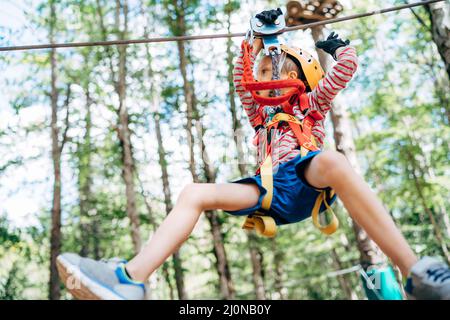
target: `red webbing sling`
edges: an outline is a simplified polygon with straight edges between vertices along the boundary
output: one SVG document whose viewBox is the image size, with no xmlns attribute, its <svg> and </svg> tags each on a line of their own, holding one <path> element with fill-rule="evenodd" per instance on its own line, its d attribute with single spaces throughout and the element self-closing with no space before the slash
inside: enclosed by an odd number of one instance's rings
<svg viewBox="0 0 450 320">
<path fill-rule="evenodd" d="M 290 100 L 296 93 L 299 97 L 307 90 L 304 84 L 300 79 L 278 80 L 274 80 L 262 82 L 255 81 L 253 75 L 250 57 L 252 48 L 248 42 L 244 41 L 242 42 L 243 58 L 243 66 L 244 70 L 241 82 L 246 90 L 250 91 L 255 101 L 260 104 L 273 106 L 280 105 Z M 256 91 L 261 90 L 267 90 L 282 89 L 285 88 L 293 88 L 283 95 L 275 97 L 264 97 L 257 94 Z"/>
</svg>

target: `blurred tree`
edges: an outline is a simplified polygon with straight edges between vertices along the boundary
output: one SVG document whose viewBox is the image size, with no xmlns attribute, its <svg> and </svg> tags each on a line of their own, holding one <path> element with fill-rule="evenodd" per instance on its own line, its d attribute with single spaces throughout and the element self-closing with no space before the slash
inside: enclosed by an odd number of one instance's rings
<svg viewBox="0 0 450 320">
<path fill-rule="evenodd" d="M 154 111 L 151 115 L 153 119 L 155 129 L 157 145 L 158 161 L 161 171 L 161 177 L 163 189 L 165 211 L 167 216 L 173 208 L 172 199 L 172 195 L 169 180 L 167 153 L 164 146 L 161 128 L 161 118 L 163 118 L 163 114 L 161 109 L 160 94 L 157 89 L 158 80 L 153 69 L 152 62 L 152 57 L 149 44 L 145 44 L 147 65 L 146 70 L 149 85 L 144 88 L 148 94 L 148 98 L 151 107 Z M 182 260 L 179 249 L 172 256 L 173 265 L 178 296 L 179 299 L 188 299 L 188 295 L 185 286 L 184 274 Z M 169 287 L 170 296 L 173 300 L 173 295 L 171 286 L 171 282 L 168 276 L 167 264 L 163 264 L 163 272 Z M 144 37 L 149 39 L 150 35 L 148 25 L 147 23 L 144 28 Z M 144 6 L 141 2 L 141 14 L 148 22 L 149 18 L 145 13 Z"/>
<path fill-rule="evenodd" d="M 139 227 L 139 216 L 137 210 L 135 184 L 135 162 L 132 151 L 131 132 L 129 125 L 129 114 L 126 103 L 126 92 L 127 84 L 126 80 L 127 72 L 127 46 L 119 46 L 117 58 L 118 64 L 117 69 L 114 65 L 113 53 L 111 47 L 105 47 L 106 53 L 109 59 L 111 78 L 116 93 L 118 97 L 118 105 L 115 111 L 117 115 L 117 123 L 116 130 L 120 145 L 122 168 L 122 177 L 125 183 L 126 203 L 126 208 L 127 214 L 130 220 L 131 234 L 135 253 L 139 253 L 142 243 Z M 101 4 L 100 0 L 96 0 L 98 18 L 103 40 L 107 40 L 109 32 L 117 35 L 119 39 L 127 39 L 129 35 L 128 24 L 128 14 L 129 12 L 127 0 L 116 0 L 114 9 L 114 24 L 111 30 L 107 30 L 103 11 L 105 6 Z"/>
<path fill-rule="evenodd" d="M 50 269 L 49 292 L 49 299 L 56 300 L 60 298 L 60 287 L 58 273 L 56 267 L 56 257 L 60 254 L 61 244 L 61 157 L 67 138 L 67 134 L 69 127 L 69 107 L 71 95 L 71 85 L 68 83 L 63 106 L 66 109 L 65 126 L 61 132 L 58 122 L 59 109 L 58 105 L 59 99 L 59 92 L 57 86 L 57 58 L 55 49 L 51 49 L 50 53 L 51 75 L 51 90 L 50 94 L 51 106 L 51 129 L 52 149 L 53 171 L 54 182 L 53 186 L 52 217 L 52 224 L 50 244 L 51 245 L 50 254 Z M 55 0 L 50 0 L 49 39 L 51 44 L 55 42 L 55 26 L 57 23 Z"/>
<path fill-rule="evenodd" d="M 438 3 L 425 5 L 429 18 L 431 26 L 432 37 L 438 49 L 438 51 L 445 65 L 445 66 L 449 80 L 450 80 L 450 46 L 449 42 L 450 34 L 450 4 L 447 2 L 442 2 Z"/>
<path fill-rule="evenodd" d="M 216 176 L 216 171 L 211 164 L 205 144 L 203 140 L 203 128 L 197 105 L 198 101 L 195 92 L 193 79 L 189 80 L 187 74 L 187 68 L 190 67 L 190 63 L 184 42 L 178 40 L 177 44 L 179 57 L 179 68 L 182 76 L 184 97 L 187 109 L 186 113 L 187 123 L 186 129 L 190 153 L 190 161 L 189 166 L 194 183 L 201 181 L 197 172 L 194 154 L 195 137 L 192 135 L 194 120 L 197 134 L 197 142 L 199 146 L 200 154 L 202 161 L 202 167 L 205 178 L 205 182 L 214 183 Z M 213 240 L 214 252 L 216 260 L 216 266 L 219 277 L 219 285 L 221 294 L 224 299 L 233 299 L 234 295 L 234 288 L 227 259 L 221 228 L 221 223 L 215 211 L 206 211 L 205 215 L 211 227 L 211 232 Z M 197 2 L 187 2 L 183 0 L 175 0 L 166 2 L 166 7 L 168 11 L 173 12 L 174 16 L 167 17 L 170 30 L 175 35 L 183 35 L 187 34 L 188 26 L 186 20 L 186 16 L 193 13 L 198 6 Z"/>
</svg>

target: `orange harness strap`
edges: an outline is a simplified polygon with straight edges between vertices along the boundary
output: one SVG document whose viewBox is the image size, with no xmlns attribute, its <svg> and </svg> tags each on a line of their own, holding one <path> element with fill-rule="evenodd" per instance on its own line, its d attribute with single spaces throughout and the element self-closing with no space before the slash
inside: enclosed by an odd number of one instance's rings
<svg viewBox="0 0 450 320">
<path fill-rule="evenodd" d="M 295 116 L 284 113 L 277 113 L 273 118 L 271 122 L 266 125 L 267 129 L 269 130 L 272 128 L 277 128 L 280 122 L 283 121 L 287 122 L 294 133 L 297 139 L 299 146 L 304 148 L 310 151 L 315 151 L 320 150 L 311 142 L 312 132 L 311 132 L 314 121 L 311 116 L 306 116 L 302 124 Z"/>
</svg>

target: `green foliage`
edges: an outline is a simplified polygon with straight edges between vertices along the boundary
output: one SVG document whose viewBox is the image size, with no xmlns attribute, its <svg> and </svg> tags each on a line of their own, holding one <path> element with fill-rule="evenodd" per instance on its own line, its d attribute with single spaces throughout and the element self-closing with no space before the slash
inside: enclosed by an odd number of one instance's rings
<svg viewBox="0 0 450 320">
<path fill-rule="evenodd" d="M 4 250 L 7 250 L 20 242 L 20 230 L 18 231 L 13 230 L 12 232 L 8 226 L 8 222 L 6 217 L 2 216 L 0 216 L 0 242 L 2 247 L 0 253 L 3 253 Z"/>
<path fill-rule="evenodd" d="M 21 299 L 22 292 L 28 284 L 25 275 L 21 274 L 16 261 L 14 262 L 10 270 L 9 270 L 7 278 L 5 279 L 3 283 L 0 283 L 0 300 L 10 300 Z"/>
</svg>

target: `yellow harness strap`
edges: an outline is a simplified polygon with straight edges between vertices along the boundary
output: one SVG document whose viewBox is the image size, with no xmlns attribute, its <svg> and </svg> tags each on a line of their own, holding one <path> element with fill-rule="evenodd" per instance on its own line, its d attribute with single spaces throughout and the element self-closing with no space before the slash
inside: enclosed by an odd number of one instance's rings
<svg viewBox="0 0 450 320">
<path fill-rule="evenodd" d="M 339 222 L 331 207 L 329 205 L 326 199 L 327 197 L 327 191 L 323 190 L 317 198 L 314 205 L 312 212 L 312 216 L 313 224 L 323 233 L 327 235 L 331 235 L 337 230 L 339 226 Z M 331 213 L 332 218 L 330 223 L 324 226 L 320 224 L 319 217 L 319 213 L 323 201 L 326 207 Z M 335 191 L 331 189 L 330 198 L 334 196 Z"/>
<path fill-rule="evenodd" d="M 277 231 L 276 224 L 273 218 L 262 213 L 257 211 L 252 215 L 247 217 L 242 227 L 242 228 L 247 230 L 251 230 L 255 229 L 257 233 L 263 236 L 270 237 L 274 237 Z M 261 207 L 265 210 L 270 210 L 270 208 L 273 196 L 273 178 L 272 159 L 271 155 L 268 155 L 263 163 L 260 168 L 260 173 L 262 185 L 266 190 L 267 192 L 262 201 Z"/>
<path fill-rule="evenodd" d="M 326 200 L 327 195 L 325 190 L 320 193 L 315 202 L 312 212 L 312 217 L 314 225 L 323 233 L 327 235 L 330 235 L 336 231 L 340 223 Z M 268 216 L 261 212 L 256 211 L 255 213 L 246 217 L 245 221 L 242 228 L 248 230 L 256 230 L 258 234 L 267 237 L 275 237 L 277 230 L 276 223 L 272 217 Z M 269 153 L 260 168 L 261 183 L 267 192 L 262 201 L 261 208 L 269 212 L 273 196 L 273 175 L 272 158 Z M 286 121 L 301 126 L 301 122 L 293 116 L 283 113 L 279 113 L 274 116 L 273 120 L 265 126 L 269 130 L 274 126 L 281 121 Z M 319 221 L 319 215 L 322 202 L 324 202 L 327 210 L 330 210 L 332 217 L 331 221 L 328 225 L 322 226 Z M 310 150 L 301 145 L 300 148 L 301 157 L 307 155 Z M 313 136 L 311 136 L 311 142 L 316 148 L 317 144 Z M 333 189 L 330 194 L 330 199 L 334 194 Z"/>
<path fill-rule="evenodd" d="M 268 122 L 266 126 L 269 129 L 273 127 L 277 123 L 281 121 L 284 121 L 293 123 L 297 124 L 301 126 L 303 124 L 294 116 L 289 114 L 283 113 L 278 113 L 273 116 L 272 121 Z"/>
</svg>

